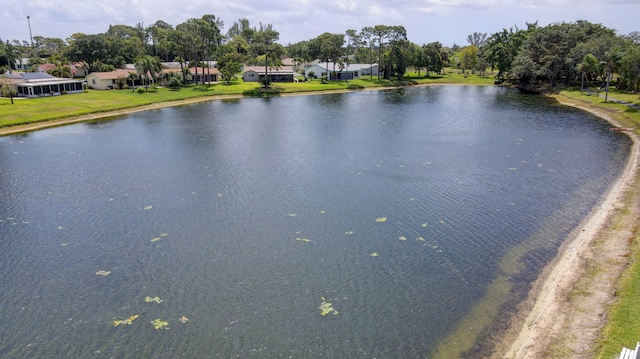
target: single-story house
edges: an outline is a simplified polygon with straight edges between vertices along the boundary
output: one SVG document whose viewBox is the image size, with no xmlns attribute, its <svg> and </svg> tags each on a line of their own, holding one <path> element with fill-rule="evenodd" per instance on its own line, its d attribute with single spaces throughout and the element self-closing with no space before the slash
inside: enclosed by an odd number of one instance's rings
<svg viewBox="0 0 640 359">
<path fill-rule="evenodd" d="M 297 72 L 302 68 L 303 64 L 304 63 L 298 62 L 294 59 L 289 57 L 290 58 L 286 58 L 282 59 L 282 63 L 283 67 L 290 67 L 294 70 L 293 71 Z"/>
<path fill-rule="evenodd" d="M 35 72 L 31 73 L 16 73 L 3 75 L 2 82 L 8 82 L 16 93 L 18 97 L 27 97 L 31 98 L 35 97 L 59 95 L 69 93 L 78 93 L 83 92 L 83 81 L 78 79 L 58 78 L 42 72 Z"/>
<path fill-rule="evenodd" d="M 37 66 L 36 71 L 46 73 L 48 73 L 56 68 L 56 65 L 51 63 L 44 63 L 46 64 L 41 64 Z M 78 69 L 74 64 L 65 64 L 64 67 L 68 67 L 73 78 L 74 77 L 83 77 L 83 78 L 87 75 L 79 76 L 77 75 Z"/>
<path fill-rule="evenodd" d="M 329 76 L 329 80 L 351 80 L 366 76 L 377 76 L 379 67 L 378 64 L 348 64 L 348 68 L 346 63 L 343 64 L 344 68 L 340 69 L 339 65 L 335 62 L 335 68 L 333 62 L 319 62 L 305 69 L 305 78 L 319 78 L 322 76 Z M 313 77 L 309 75 L 313 71 Z"/>
<path fill-rule="evenodd" d="M 203 83 L 203 79 L 205 83 L 217 82 L 220 74 L 218 69 L 211 67 L 207 68 L 199 67 L 197 69 L 194 67 L 190 67 L 189 70 L 193 78 L 193 82 Z M 197 72 L 197 80 L 196 77 L 196 70 Z"/>
<path fill-rule="evenodd" d="M 73 76 L 76 78 L 85 78 L 89 73 L 88 68 L 85 67 L 83 63 L 77 62 L 72 64 L 72 68 Z M 75 67 L 75 72 L 73 72 L 73 71 Z"/>
<path fill-rule="evenodd" d="M 114 89 L 118 89 L 118 79 L 122 78 L 126 79 L 126 84 L 130 86 L 131 82 L 128 76 L 132 73 L 137 75 L 137 71 L 133 69 L 118 69 L 108 72 L 93 72 L 86 77 L 86 81 L 88 86 L 93 89 L 103 90 Z M 203 81 L 207 83 L 218 81 L 219 72 L 218 69 L 212 68 L 204 68 L 199 67 L 197 70 L 197 79 L 199 83 Z M 181 72 L 180 68 L 166 68 L 161 71 L 164 73 L 179 73 Z M 189 70 L 192 76 L 192 82 L 195 82 L 196 78 L 196 68 L 190 68 Z M 141 80 L 136 80 L 134 84 L 136 86 L 141 86 L 142 84 Z"/>
<path fill-rule="evenodd" d="M 91 73 L 86 77 L 86 81 L 89 88 L 101 90 L 114 89 L 118 88 L 118 83 L 117 85 L 118 78 L 123 78 L 130 82 L 128 78 L 131 73 L 136 73 L 135 70 L 118 69 L 108 72 L 95 72 Z"/>
<path fill-rule="evenodd" d="M 198 83 L 202 83 L 204 78 L 205 83 L 217 82 L 219 78 L 219 70 L 216 68 L 206 68 L 198 67 L 197 69 L 194 67 L 190 67 L 189 71 L 192 77 L 191 83 L 195 82 L 196 78 L 196 69 L 197 71 L 197 79 Z M 161 73 L 174 73 L 181 74 L 181 70 L 178 66 L 178 68 L 164 68 Z"/>
<path fill-rule="evenodd" d="M 269 82 L 294 82 L 295 71 L 289 66 L 283 66 L 280 68 L 269 68 L 268 73 L 269 78 Z M 244 68 L 243 81 L 248 82 L 260 82 L 264 81 L 266 74 L 265 70 L 265 66 L 245 66 Z"/>
</svg>

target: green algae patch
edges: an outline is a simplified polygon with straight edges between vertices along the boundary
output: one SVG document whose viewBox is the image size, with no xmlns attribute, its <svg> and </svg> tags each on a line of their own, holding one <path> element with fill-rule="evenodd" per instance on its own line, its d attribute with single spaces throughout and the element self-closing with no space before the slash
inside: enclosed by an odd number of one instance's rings
<svg viewBox="0 0 640 359">
<path fill-rule="evenodd" d="M 322 302 L 318 308 L 320 311 L 321 316 L 325 316 L 332 313 L 335 315 L 339 314 L 337 313 L 339 312 L 335 309 L 334 309 L 331 302 L 327 302 L 324 297 L 321 297 Z"/>
<path fill-rule="evenodd" d="M 156 319 L 150 322 L 154 327 L 156 330 L 163 329 L 168 329 L 169 322 L 165 321 L 163 321 L 160 319 Z"/>
<path fill-rule="evenodd" d="M 117 326 L 122 325 L 131 325 L 133 321 L 134 320 L 140 316 L 138 315 L 133 315 L 126 319 L 122 320 L 114 320 L 113 325 L 117 327 Z"/>
<path fill-rule="evenodd" d="M 148 303 L 153 302 L 159 304 L 164 301 L 162 299 L 158 297 L 157 296 L 152 298 L 148 296 L 143 300 Z"/>
</svg>

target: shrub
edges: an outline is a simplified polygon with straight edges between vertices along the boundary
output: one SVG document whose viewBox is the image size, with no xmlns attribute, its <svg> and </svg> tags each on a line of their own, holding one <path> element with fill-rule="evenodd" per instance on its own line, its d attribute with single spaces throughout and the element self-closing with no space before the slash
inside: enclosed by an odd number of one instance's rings
<svg viewBox="0 0 640 359">
<path fill-rule="evenodd" d="M 280 95 L 282 91 L 282 89 L 274 88 L 257 88 L 255 89 L 247 90 L 243 92 L 244 97 L 245 96 L 252 97 L 271 97 Z"/>
<path fill-rule="evenodd" d="M 352 90 L 360 90 L 365 88 L 364 86 L 357 84 L 349 84 L 347 87 L 347 89 Z"/>
<path fill-rule="evenodd" d="M 138 93 L 141 94 L 145 92 L 145 89 L 143 87 L 139 87 L 137 90 Z"/>
</svg>

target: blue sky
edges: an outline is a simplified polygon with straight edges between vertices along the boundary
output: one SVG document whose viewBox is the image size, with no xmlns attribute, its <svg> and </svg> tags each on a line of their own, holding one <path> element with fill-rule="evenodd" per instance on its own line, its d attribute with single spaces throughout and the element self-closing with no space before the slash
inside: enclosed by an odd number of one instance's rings
<svg viewBox="0 0 640 359">
<path fill-rule="evenodd" d="M 165 0 L 116 0 L 90 1 L 24 0 L 20 2 L 0 0 L 0 39 L 5 40 L 29 40 L 29 30 L 26 16 L 30 16 L 31 28 L 34 36 L 55 37 L 65 39 L 74 33 L 96 34 L 105 32 L 111 24 L 135 25 L 142 22 L 146 27 L 158 20 L 163 20 L 174 26 L 192 17 L 200 17 L 204 14 L 213 14 L 225 23 L 224 32 L 238 19 L 247 18 L 252 25 L 271 23 L 280 34 L 280 43 L 284 45 L 313 38 L 324 32 L 341 33 L 348 29 L 359 30 L 366 26 L 383 25 L 403 25 L 407 30 L 409 39 L 418 45 L 438 40 L 446 46 L 466 45 L 466 36 L 474 32 L 491 34 L 505 28 L 516 26 L 526 28 L 526 22 L 536 22 L 542 26 L 557 22 L 572 22 L 583 19 L 617 30 L 617 34 L 627 34 L 633 31 L 640 31 L 640 0 L 405 0 L 267 0 L 191 0 L 187 1 Z"/>
</svg>

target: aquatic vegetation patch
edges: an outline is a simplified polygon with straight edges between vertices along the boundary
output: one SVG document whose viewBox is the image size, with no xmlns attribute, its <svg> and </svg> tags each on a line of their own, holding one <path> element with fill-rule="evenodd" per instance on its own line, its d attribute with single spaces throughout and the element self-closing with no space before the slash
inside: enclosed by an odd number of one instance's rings
<svg viewBox="0 0 640 359">
<path fill-rule="evenodd" d="M 406 239 L 406 237 L 404 236 L 400 236 L 398 239 L 402 241 L 405 241 Z"/>
<path fill-rule="evenodd" d="M 144 210 L 148 210 L 152 209 L 152 206 L 150 205 L 145 207 L 144 206 Z"/>
<path fill-rule="evenodd" d="M 140 316 L 138 315 L 133 315 L 128 318 L 123 320 L 114 320 L 113 324 L 114 326 L 118 326 L 122 324 L 125 325 L 131 325 L 133 321 L 134 320 Z"/>
<path fill-rule="evenodd" d="M 148 296 L 144 299 L 144 301 L 149 303 L 150 302 L 154 302 L 158 304 L 160 304 L 164 300 L 158 297 L 157 296 L 152 298 Z"/>
<path fill-rule="evenodd" d="M 374 252 L 369 255 L 372 257 L 377 257 L 380 255 L 376 252 Z"/>
<path fill-rule="evenodd" d="M 338 312 L 338 311 L 332 307 L 332 303 L 331 302 L 327 302 L 324 297 L 321 297 L 322 302 L 318 308 L 320 311 L 321 316 L 325 316 L 332 313 L 337 316 Z"/>
<path fill-rule="evenodd" d="M 306 238 L 302 238 L 298 237 L 300 238 L 296 238 L 296 241 L 300 241 L 306 243 L 311 242 L 311 240 Z"/>
<path fill-rule="evenodd" d="M 95 273 L 96 275 L 107 276 L 111 273 L 111 271 L 107 271 L 101 270 Z"/>
<path fill-rule="evenodd" d="M 169 322 L 163 321 L 160 319 L 156 319 L 150 322 L 154 327 L 156 330 L 161 329 L 170 329 L 166 326 L 168 326 Z"/>
<path fill-rule="evenodd" d="M 378 217 L 380 218 L 376 218 L 375 221 L 381 223 L 383 223 L 387 221 L 387 218 L 385 217 Z"/>
<path fill-rule="evenodd" d="M 156 242 L 163 238 L 164 237 L 168 236 L 168 234 L 167 233 L 163 233 L 158 237 L 153 238 L 149 241 L 154 242 Z"/>
<path fill-rule="evenodd" d="M 189 320 L 190 319 L 185 316 L 183 316 L 177 320 L 184 324 L 188 322 Z"/>
</svg>

